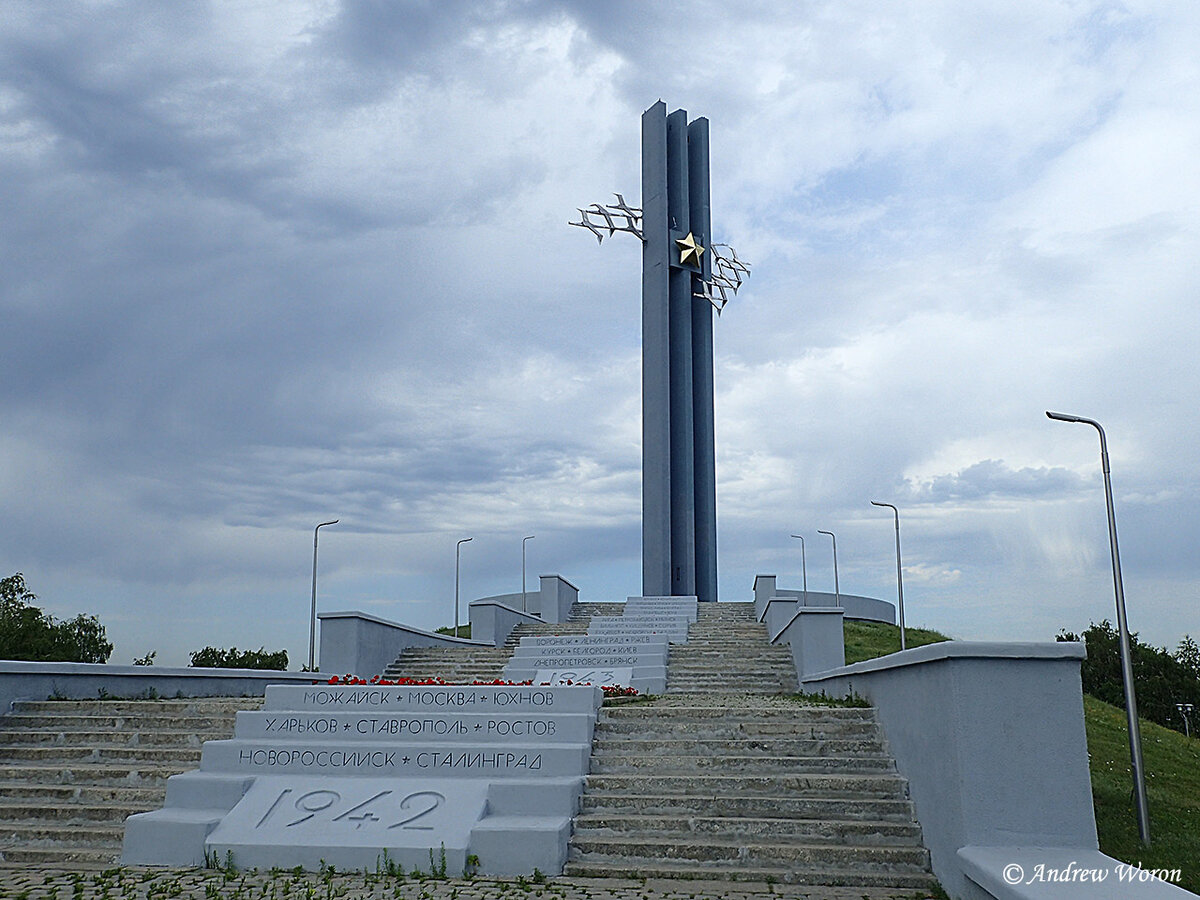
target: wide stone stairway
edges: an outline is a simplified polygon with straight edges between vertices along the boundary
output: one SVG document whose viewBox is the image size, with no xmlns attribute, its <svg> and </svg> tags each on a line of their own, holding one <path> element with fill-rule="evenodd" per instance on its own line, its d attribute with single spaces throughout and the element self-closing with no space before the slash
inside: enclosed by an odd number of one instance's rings
<svg viewBox="0 0 1200 900">
<path fill-rule="evenodd" d="M 162 806 L 168 776 L 197 767 L 202 741 L 232 736 L 236 709 L 259 708 L 262 698 L 206 699 L 137 701 L 122 700 L 17 702 L 13 713 L 0 718 L 0 863 L 15 864 L 69 865 L 74 868 L 112 865 L 120 856 L 125 817 Z"/>
<path fill-rule="evenodd" d="M 904 781 L 888 756 L 872 710 L 809 706 L 791 699 L 749 694 L 673 694 L 652 701 L 605 708 L 597 725 L 590 776 L 571 842 L 567 874 L 588 876 L 723 878 L 913 890 L 932 886 L 929 864 Z"/>
<path fill-rule="evenodd" d="M 567 873 L 579 876 L 673 877 L 775 881 L 851 890 L 854 896 L 888 896 L 928 890 L 935 884 L 903 777 L 888 754 L 872 709 L 816 706 L 788 696 L 798 689 L 789 648 L 771 646 L 749 603 L 702 604 L 687 643 L 670 648 L 667 695 L 647 701 L 604 707 L 595 732 L 591 770 L 571 841 Z"/>
<path fill-rule="evenodd" d="M 668 662 L 668 692 L 708 692 L 793 693 L 798 690 L 795 668 L 789 646 L 769 644 L 766 627 L 757 621 L 752 603 L 722 603 L 698 604 L 698 620 L 689 627 L 687 644 L 671 646 Z"/>
<path fill-rule="evenodd" d="M 624 604 L 576 603 L 567 622 L 555 624 L 522 624 L 516 627 L 502 646 L 494 649 L 475 647 L 453 648 L 409 648 L 401 652 L 397 658 L 383 673 L 386 678 L 441 679 L 450 683 L 471 683 L 477 681 L 491 681 L 502 677 L 502 671 L 522 637 L 540 635 L 584 634 L 593 615 L 619 615 Z"/>
</svg>

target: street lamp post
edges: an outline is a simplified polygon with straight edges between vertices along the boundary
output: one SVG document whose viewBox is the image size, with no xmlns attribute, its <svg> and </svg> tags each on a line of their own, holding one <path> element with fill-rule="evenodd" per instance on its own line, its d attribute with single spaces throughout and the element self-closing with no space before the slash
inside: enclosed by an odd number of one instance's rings
<svg viewBox="0 0 1200 900">
<path fill-rule="evenodd" d="M 840 607 L 840 589 L 838 579 L 838 572 L 836 546 L 836 537 L 833 532 L 818 529 L 818 533 L 826 534 L 830 536 L 832 540 L 833 550 L 833 564 L 835 580 L 835 606 Z"/>
<path fill-rule="evenodd" d="M 898 509 L 892 504 L 875 501 L 871 501 L 872 505 L 889 508 L 893 511 L 895 520 L 896 550 L 896 560 L 898 595 L 898 602 L 901 650 L 906 650 L 906 636 L 903 597 L 900 535 Z"/>
<path fill-rule="evenodd" d="M 319 528 L 327 526 L 337 524 L 339 520 L 331 520 L 317 525 L 314 530 L 314 544 L 310 620 L 310 632 L 308 662 L 308 671 L 315 671 L 315 646 L 316 622 L 317 574 L 317 552 Z"/>
<path fill-rule="evenodd" d="M 1182 718 L 1185 725 L 1185 736 L 1190 738 L 1190 715 L 1195 707 L 1190 703 L 1178 703 L 1175 705 Z"/>
<path fill-rule="evenodd" d="M 455 612 L 454 635 L 457 639 L 459 635 L 459 595 L 460 573 L 460 553 L 462 544 L 473 540 L 473 536 L 469 538 L 462 539 L 457 542 L 456 547 L 455 586 Z"/>
<path fill-rule="evenodd" d="M 801 540 L 802 560 L 803 601 L 803 606 L 807 607 L 807 578 L 806 574 L 805 543 L 802 535 L 792 534 L 790 537 Z"/>
<path fill-rule="evenodd" d="M 530 535 L 522 538 L 522 611 L 527 612 L 526 571 L 526 542 L 536 536 Z"/>
<path fill-rule="evenodd" d="M 1116 607 L 1120 642 L 1119 646 L 1127 714 L 1136 811 L 1140 836 L 1144 845 L 1149 846 L 1151 842 L 1147 795 L 1145 785 L 1140 730 L 1138 719 L 1120 562 L 1108 454 L 1104 430 L 1098 422 L 1088 418 L 1047 411 L 1045 415 L 1054 420 L 1092 425 L 1099 433 L 1103 479 L 1105 492 Z"/>
</svg>

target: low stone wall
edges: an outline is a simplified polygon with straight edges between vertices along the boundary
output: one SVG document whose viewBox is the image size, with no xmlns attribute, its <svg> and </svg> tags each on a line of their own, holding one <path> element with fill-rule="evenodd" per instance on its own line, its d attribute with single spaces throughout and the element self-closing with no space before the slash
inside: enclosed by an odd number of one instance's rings
<svg viewBox="0 0 1200 900">
<path fill-rule="evenodd" d="M 327 676 L 347 674 L 366 677 L 382 673 L 397 657 L 402 650 L 411 647 L 491 647 L 489 643 L 438 634 L 387 620 L 358 611 L 320 612 L 320 668 Z"/>
<path fill-rule="evenodd" d="M 578 588 L 557 574 L 539 576 L 539 587 L 538 591 L 516 592 L 475 599 L 471 604 L 491 602 L 528 615 L 537 617 L 538 621 L 555 624 L 566 621 L 570 617 L 571 609 L 578 600 Z M 472 636 L 476 637 L 474 626 L 472 621 Z"/>
<path fill-rule="evenodd" d="M 802 680 L 806 675 L 823 672 L 843 666 L 845 662 L 845 644 L 843 626 L 844 609 L 838 608 L 821 608 L 810 607 L 797 609 L 792 617 L 776 632 L 768 631 L 771 642 L 790 645 L 798 679 Z"/>
<path fill-rule="evenodd" d="M 981 897 L 978 883 L 968 877 L 958 851 L 965 847 L 1073 848 L 1095 854 L 1098 844 L 1091 792 L 1079 666 L 1086 653 L 1081 643 L 991 643 L 955 641 L 934 644 L 800 678 L 803 690 L 842 696 L 856 693 L 874 704 L 899 770 L 906 777 L 936 875 L 952 897 Z"/>
<path fill-rule="evenodd" d="M 875 621 L 896 625 L 896 608 L 893 603 L 875 598 L 858 595 L 809 590 L 806 597 L 803 590 L 777 588 L 775 575 L 757 575 L 754 584 L 754 600 L 756 616 L 763 622 L 768 614 L 778 617 L 774 631 L 800 607 L 813 607 L 822 608 L 840 605 L 847 620 Z"/>
<path fill-rule="evenodd" d="M 523 623 L 541 623 L 542 619 L 535 615 L 524 612 L 503 600 L 515 598 L 519 603 L 520 594 L 514 595 L 503 595 L 472 601 L 469 607 L 472 640 L 496 647 L 501 646 L 515 627 Z"/>
<path fill-rule="evenodd" d="M 148 666 L 119 666 L 103 664 L 47 662 L 0 661 L 0 714 L 9 713 L 15 700 L 131 698 L 140 699 L 186 697 L 262 696 L 268 684 L 312 684 L 321 677 L 313 674 L 262 670 Z"/>
</svg>

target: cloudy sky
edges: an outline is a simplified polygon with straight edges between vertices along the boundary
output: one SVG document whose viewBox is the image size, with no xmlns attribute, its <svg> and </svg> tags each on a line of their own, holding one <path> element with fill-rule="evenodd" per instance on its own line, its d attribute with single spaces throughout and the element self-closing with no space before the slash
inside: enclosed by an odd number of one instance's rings
<svg viewBox="0 0 1200 900">
<path fill-rule="evenodd" d="M 254 0 L 174 3 L 7 0 L 0 22 L 0 576 L 21 570 L 50 613 L 99 615 L 123 664 L 152 649 L 176 665 L 201 645 L 288 648 L 295 668 L 306 658 L 313 526 L 340 518 L 320 535 L 320 603 L 432 628 L 453 620 L 455 541 L 462 537 L 463 599 L 520 589 L 520 538 L 529 533 L 529 576 L 558 571 L 594 601 L 640 592 L 640 246 L 627 235 L 603 242 L 567 225 L 579 205 L 640 194 L 639 114 L 658 99 L 711 120 L 714 231 L 754 265 L 752 278 L 716 325 L 720 587 L 723 600 L 748 600 L 756 572 L 800 586 L 799 532 L 807 536 L 809 587 L 832 589 L 831 548 L 817 528 L 836 531 L 843 591 L 894 597 L 893 521 L 871 498 L 901 507 L 907 620 L 969 639 L 1044 640 L 1114 614 L 1097 433 L 1046 420 L 1047 408 L 1098 418 L 1107 428 L 1131 627 L 1160 646 L 1200 632 L 1200 315 L 1200 5 L 1170 0 L 923 0 L 911 2 L 552 2 L 548 0 Z"/>
</svg>

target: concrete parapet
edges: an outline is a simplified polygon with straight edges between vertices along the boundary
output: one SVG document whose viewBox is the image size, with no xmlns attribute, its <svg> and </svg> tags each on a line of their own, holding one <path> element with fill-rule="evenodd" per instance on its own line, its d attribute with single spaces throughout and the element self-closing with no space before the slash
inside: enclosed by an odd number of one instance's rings
<svg viewBox="0 0 1200 900">
<path fill-rule="evenodd" d="M 0 661 L 0 715 L 9 712 L 15 700 L 78 699 L 96 699 L 101 696 L 115 698 L 149 698 L 262 696 L 267 685 L 285 683 L 311 684 L 314 678 L 313 674 L 263 670 L 203 668 L 199 667 L 125 666 L 84 663 L 10 661 Z"/>
<path fill-rule="evenodd" d="M 426 631 L 400 623 L 393 622 L 358 611 L 320 612 L 320 668 L 326 673 L 368 676 L 384 672 L 402 650 L 411 647 L 491 647 L 490 643 L 453 637 Z"/>
<path fill-rule="evenodd" d="M 799 608 L 788 621 L 771 638 L 771 643 L 781 643 L 790 645 L 798 679 L 802 680 L 808 675 L 845 666 L 845 644 L 843 628 L 844 609 L 838 608 L 812 608 Z"/>
<path fill-rule="evenodd" d="M 1095 854 L 1098 846 L 1091 791 L 1079 669 L 1086 652 L 1080 643 L 985 643 L 953 641 L 923 646 L 876 659 L 801 677 L 802 689 L 840 696 L 856 693 L 874 704 L 899 770 L 906 776 L 936 875 L 952 897 L 983 897 L 976 882 L 969 880 L 958 852 L 966 846 L 1066 848 Z"/>
<path fill-rule="evenodd" d="M 469 607 L 472 641 L 498 647 L 502 645 L 514 628 L 523 623 L 541 623 L 542 619 L 503 602 L 504 598 L 519 601 L 521 594 L 479 599 L 471 602 Z"/>
</svg>

